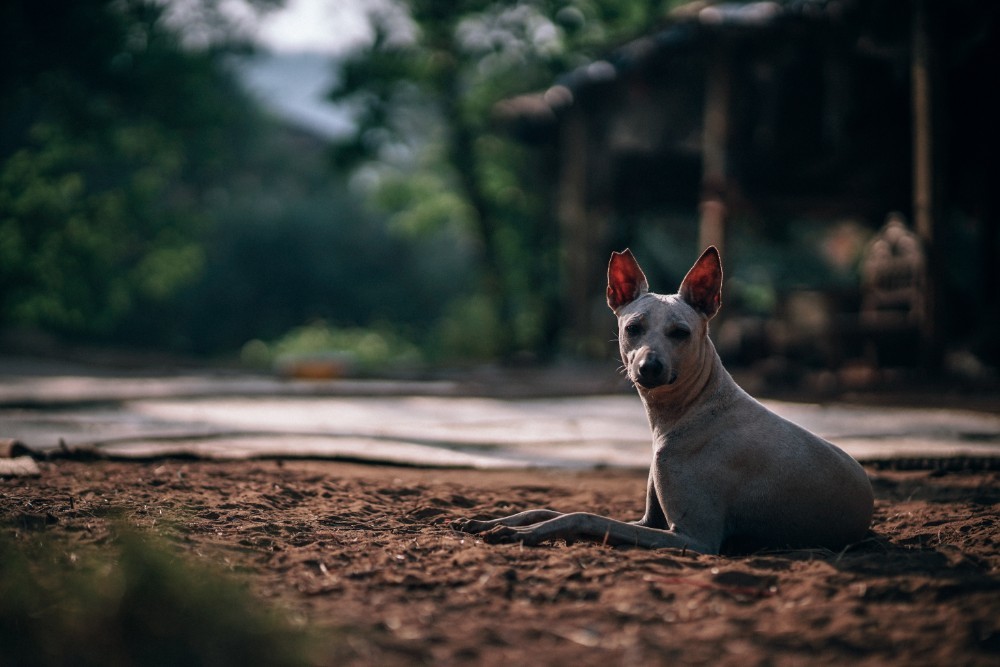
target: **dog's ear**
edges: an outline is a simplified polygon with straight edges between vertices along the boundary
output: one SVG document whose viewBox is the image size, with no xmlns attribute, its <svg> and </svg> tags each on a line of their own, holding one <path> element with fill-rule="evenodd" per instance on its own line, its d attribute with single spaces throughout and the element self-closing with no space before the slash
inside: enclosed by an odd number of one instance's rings
<svg viewBox="0 0 1000 667">
<path fill-rule="evenodd" d="M 612 253 L 608 268 L 607 303 L 614 313 L 648 291 L 648 282 L 643 272 L 629 249 Z"/>
<path fill-rule="evenodd" d="M 721 305 L 721 290 L 723 279 L 721 262 L 718 250 L 713 246 L 709 246 L 689 271 L 683 280 L 680 287 L 679 292 L 684 301 L 708 318 L 712 318 L 717 312 Z"/>
</svg>

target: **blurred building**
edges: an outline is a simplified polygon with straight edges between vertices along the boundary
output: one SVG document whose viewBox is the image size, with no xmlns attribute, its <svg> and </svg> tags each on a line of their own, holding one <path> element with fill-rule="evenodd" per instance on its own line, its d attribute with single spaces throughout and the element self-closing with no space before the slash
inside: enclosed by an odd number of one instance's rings
<svg viewBox="0 0 1000 667">
<path fill-rule="evenodd" d="M 714 244 L 725 250 L 728 226 L 734 217 L 857 219 L 874 231 L 896 210 L 911 222 L 927 259 L 918 323 L 923 363 L 934 363 L 947 336 L 999 331 L 1000 256 L 997 150 L 1000 107 L 992 93 L 1000 67 L 1000 4 L 987 0 L 794 0 L 748 3 L 692 2 L 674 11 L 662 27 L 563 77 L 546 91 L 504 101 L 497 108 L 498 117 L 523 139 L 548 152 L 556 169 L 554 201 L 562 239 L 565 317 L 572 341 L 607 341 L 602 267 L 610 251 L 631 242 L 631 232 L 608 224 L 622 213 L 676 206 L 699 212 L 699 246 Z M 958 224 L 966 244 L 949 244 L 950 232 Z"/>
</svg>

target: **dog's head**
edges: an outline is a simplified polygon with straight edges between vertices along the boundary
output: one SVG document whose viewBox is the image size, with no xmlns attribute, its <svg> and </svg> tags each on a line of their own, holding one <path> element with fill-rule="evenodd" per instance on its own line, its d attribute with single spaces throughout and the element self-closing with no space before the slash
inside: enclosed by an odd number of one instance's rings
<svg viewBox="0 0 1000 667">
<path fill-rule="evenodd" d="M 707 342 L 708 322 L 719 310 L 721 303 L 722 269 L 719 254 L 715 247 L 709 247 L 687 273 L 676 295 L 663 295 L 650 292 L 645 275 L 629 250 L 613 253 L 608 268 L 607 303 L 618 318 L 620 351 L 625 370 L 630 380 L 642 389 L 650 390 L 673 384 L 685 374 L 688 366 L 698 363 Z"/>
</svg>

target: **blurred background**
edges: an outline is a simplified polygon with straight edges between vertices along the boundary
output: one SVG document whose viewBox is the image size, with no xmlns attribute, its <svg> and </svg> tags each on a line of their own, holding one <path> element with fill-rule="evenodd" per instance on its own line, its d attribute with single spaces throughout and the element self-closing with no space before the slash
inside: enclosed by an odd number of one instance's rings
<svg viewBox="0 0 1000 667">
<path fill-rule="evenodd" d="M 6 355 L 162 359 L 267 369 L 300 376 L 415 375 L 485 363 L 526 366 L 614 359 L 614 321 L 603 300 L 609 252 L 631 246 L 656 291 L 672 292 L 705 245 L 719 245 L 725 268 L 724 309 L 712 328 L 721 355 L 756 390 L 780 388 L 828 392 L 942 381 L 974 390 L 997 387 L 1000 358 L 1000 227 L 996 82 L 1000 6 L 989 0 L 798 0 L 744 3 L 637 0 L 435 0 L 9 0 L 0 6 L 0 352 Z"/>
</svg>

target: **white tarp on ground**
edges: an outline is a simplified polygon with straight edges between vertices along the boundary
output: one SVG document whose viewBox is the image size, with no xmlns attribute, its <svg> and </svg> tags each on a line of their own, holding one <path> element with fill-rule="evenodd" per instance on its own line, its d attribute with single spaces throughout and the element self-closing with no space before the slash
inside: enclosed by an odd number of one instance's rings
<svg viewBox="0 0 1000 667">
<path fill-rule="evenodd" d="M 413 465 L 479 467 L 647 467 L 650 454 L 650 436 L 643 407 L 633 393 L 563 398 L 470 398 L 446 383 L 383 386 L 378 384 L 298 385 L 264 379 L 234 383 L 183 377 L 174 381 L 100 378 L 37 378 L 19 385 L 0 387 L 0 438 L 16 438 L 36 452 L 64 449 L 90 451 L 103 457 L 142 458 L 183 455 L 210 458 L 299 457 L 334 458 Z M 834 442 L 860 460 L 955 458 L 1000 458 L 1000 416 L 952 409 L 916 409 L 802 404 L 770 401 L 765 403 L 777 413 Z M 93 406 L 78 403 L 81 396 L 94 399 Z M 352 389 L 366 396 L 348 395 Z"/>
</svg>

